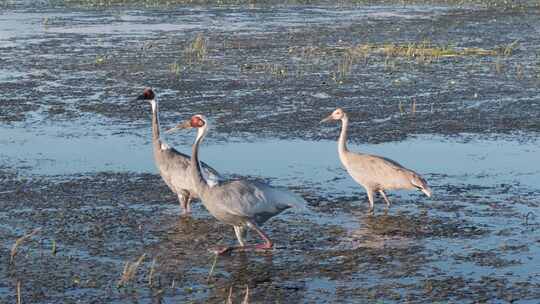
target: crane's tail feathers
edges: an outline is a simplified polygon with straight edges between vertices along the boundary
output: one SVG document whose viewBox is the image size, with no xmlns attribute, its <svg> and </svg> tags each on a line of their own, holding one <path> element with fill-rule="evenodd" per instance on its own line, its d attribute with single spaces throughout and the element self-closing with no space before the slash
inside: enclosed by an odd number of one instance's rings
<svg viewBox="0 0 540 304">
<path fill-rule="evenodd" d="M 272 189 L 266 193 L 269 194 L 269 199 L 279 204 L 286 208 L 294 208 L 302 210 L 307 210 L 307 202 L 299 195 L 285 188 L 269 188 Z"/>
<path fill-rule="evenodd" d="M 303 198 L 303 197 L 293 192 L 291 192 L 289 191 L 290 200 L 289 201 L 289 205 L 290 207 L 302 210 L 307 210 L 307 203 Z"/>
<path fill-rule="evenodd" d="M 432 191 L 425 180 L 421 177 L 417 175 L 416 175 L 412 178 L 411 183 L 421 191 L 428 197 L 431 197 L 432 195 Z"/>
<path fill-rule="evenodd" d="M 432 190 L 428 187 L 424 188 L 420 190 L 425 194 L 426 194 L 427 197 L 431 197 L 432 193 Z"/>
</svg>

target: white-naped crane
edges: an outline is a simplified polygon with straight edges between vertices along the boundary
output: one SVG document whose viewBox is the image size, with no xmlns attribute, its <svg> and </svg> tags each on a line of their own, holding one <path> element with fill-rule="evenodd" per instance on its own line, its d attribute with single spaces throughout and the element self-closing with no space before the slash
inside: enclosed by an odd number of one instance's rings
<svg viewBox="0 0 540 304">
<path fill-rule="evenodd" d="M 219 255 L 236 250 L 267 250 L 273 248 L 273 242 L 259 227 L 272 217 L 291 207 L 306 208 L 306 203 L 303 198 L 285 189 L 273 187 L 261 182 L 254 182 L 243 180 L 234 180 L 220 181 L 214 184 L 210 183 L 204 175 L 200 167 L 198 157 L 199 146 L 208 131 L 208 122 L 203 115 L 196 115 L 166 132 L 170 132 L 180 129 L 197 129 L 197 136 L 192 148 L 190 172 L 194 182 L 195 190 L 199 195 L 203 204 L 212 215 L 220 221 L 233 227 L 240 246 L 234 246 L 218 247 L 214 252 Z M 246 228 L 253 229 L 265 242 L 248 246 L 245 240 L 246 234 Z"/>
<path fill-rule="evenodd" d="M 361 153 L 350 152 L 346 146 L 349 119 L 347 113 L 339 107 L 327 117 L 322 120 L 321 123 L 333 120 L 336 121 L 341 121 L 342 125 L 338 143 L 338 152 L 341 163 L 354 180 L 365 188 L 368 198 L 370 206 L 369 212 L 373 212 L 374 206 L 373 194 L 378 191 L 385 201 L 389 208 L 390 202 L 384 191 L 394 189 L 418 189 L 431 198 L 432 192 L 425 179 L 421 177 L 418 173 L 404 167 L 398 163 L 390 159 L 380 156 Z"/>
<path fill-rule="evenodd" d="M 152 110 L 152 140 L 154 157 L 155 163 L 163 180 L 172 191 L 178 196 L 183 214 L 188 216 L 191 212 L 191 200 L 199 197 L 190 174 L 190 156 L 182 153 L 171 147 L 160 138 L 159 109 L 155 94 L 151 88 L 146 88 L 141 95 L 136 98 L 135 101 L 146 101 L 150 103 Z M 221 178 L 218 172 L 206 164 L 202 162 L 202 173 L 210 183 L 216 183 Z"/>
</svg>

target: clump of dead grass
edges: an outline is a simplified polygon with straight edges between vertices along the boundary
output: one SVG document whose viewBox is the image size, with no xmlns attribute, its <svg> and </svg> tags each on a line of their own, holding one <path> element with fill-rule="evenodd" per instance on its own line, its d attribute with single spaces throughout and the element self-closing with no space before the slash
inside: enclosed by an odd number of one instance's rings
<svg viewBox="0 0 540 304">
<path fill-rule="evenodd" d="M 10 264 L 12 264 L 18 252 L 19 247 L 25 242 L 41 231 L 41 228 L 36 228 L 31 232 L 17 239 L 16 240 L 11 249 L 10 256 Z"/>
<path fill-rule="evenodd" d="M 138 269 L 145 258 L 146 254 L 142 254 L 135 262 L 126 262 L 121 276 L 117 284 L 118 289 L 119 288 L 125 286 L 131 281 L 132 281 L 136 274 Z"/>
<path fill-rule="evenodd" d="M 207 56 L 207 39 L 203 35 L 199 33 L 195 38 L 184 50 L 184 54 L 187 62 L 190 63 L 194 63 L 201 62 L 205 60 Z"/>
</svg>

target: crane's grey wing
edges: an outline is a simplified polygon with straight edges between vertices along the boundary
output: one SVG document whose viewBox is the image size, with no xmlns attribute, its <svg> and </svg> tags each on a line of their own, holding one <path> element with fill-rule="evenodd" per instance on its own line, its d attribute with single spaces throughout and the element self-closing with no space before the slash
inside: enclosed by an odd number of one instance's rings
<svg viewBox="0 0 540 304">
<path fill-rule="evenodd" d="M 299 195 L 293 192 L 286 188 L 282 187 L 273 187 L 269 185 L 255 181 L 254 186 L 260 189 L 264 197 L 267 201 L 272 202 L 278 206 L 289 207 L 300 209 L 307 209 L 307 202 Z"/>
<path fill-rule="evenodd" d="M 424 193 L 430 198 L 432 194 L 432 191 L 427 182 L 421 175 L 414 171 L 410 169 L 406 168 L 402 166 L 398 163 L 390 159 L 382 157 L 378 157 L 383 161 L 384 161 L 387 166 L 392 168 L 395 172 L 399 172 L 401 174 L 393 174 L 394 178 L 400 181 L 394 180 L 394 182 L 398 182 L 402 183 L 405 182 L 409 182 L 410 184 Z"/>
<path fill-rule="evenodd" d="M 373 173 L 377 171 L 382 172 L 393 171 L 410 171 L 397 162 L 387 158 L 375 155 L 367 154 L 358 154 L 350 152 L 346 156 L 348 160 L 348 165 L 359 170 L 365 171 L 369 173 Z"/>
<path fill-rule="evenodd" d="M 377 157 L 378 157 L 386 163 L 386 165 L 393 168 L 393 170 L 403 172 L 409 175 L 414 179 L 410 181 L 416 186 L 421 187 L 427 186 L 427 183 L 425 179 L 419 174 L 413 170 L 404 167 L 400 164 L 395 161 L 392 160 L 384 157 L 376 156 Z"/>
<path fill-rule="evenodd" d="M 393 160 L 375 155 L 350 153 L 347 155 L 348 165 L 351 175 L 357 176 L 372 187 L 386 187 L 390 188 L 395 187 L 405 187 L 411 184 L 413 176 L 419 176 L 415 172 L 404 167 L 400 164 Z"/>
<path fill-rule="evenodd" d="M 253 218 L 258 218 L 257 222 L 263 222 L 270 217 L 284 210 L 292 207 L 305 208 L 307 204 L 303 198 L 285 189 L 275 188 L 260 182 L 250 182 L 240 180 L 228 182 L 224 184 L 220 193 L 222 206 L 230 213 L 239 216 Z"/>
<path fill-rule="evenodd" d="M 411 171 L 403 166 L 397 162 L 391 159 L 385 157 L 374 155 L 368 155 L 371 157 L 375 159 L 378 159 L 381 163 L 381 165 L 392 169 L 392 170 L 399 171 Z"/>
</svg>

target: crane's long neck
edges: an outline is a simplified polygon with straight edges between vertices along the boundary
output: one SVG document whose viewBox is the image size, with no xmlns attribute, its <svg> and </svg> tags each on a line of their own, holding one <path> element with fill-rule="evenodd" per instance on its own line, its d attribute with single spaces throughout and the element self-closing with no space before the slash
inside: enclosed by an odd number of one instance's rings
<svg viewBox="0 0 540 304">
<path fill-rule="evenodd" d="M 153 143 L 155 144 L 159 144 L 160 136 L 160 127 L 158 113 L 159 111 L 158 107 L 158 103 L 155 99 L 150 101 L 152 108 L 152 135 Z"/>
<path fill-rule="evenodd" d="M 344 154 L 344 153 L 349 151 L 348 150 L 346 145 L 348 134 L 348 122 L 349 124 L 348 116 L 345 114 L 341 120 L 342 122 L 341 130 L 338 142 L 338 152 L 340 156 Z"/>
<path fill-rule="evenodd" d="M 203 139 L 206 134 L 207 124 L 203 127 L 199 128 L 195 142 L 192 147 L 192 156 L 190 162 L 191 164 L 190 169 L 194 184 L 199 195 L 202 199 L 204 193 L 209 187 L 201 172 L 198 153 L 199 146 Z"/>
</svg>

